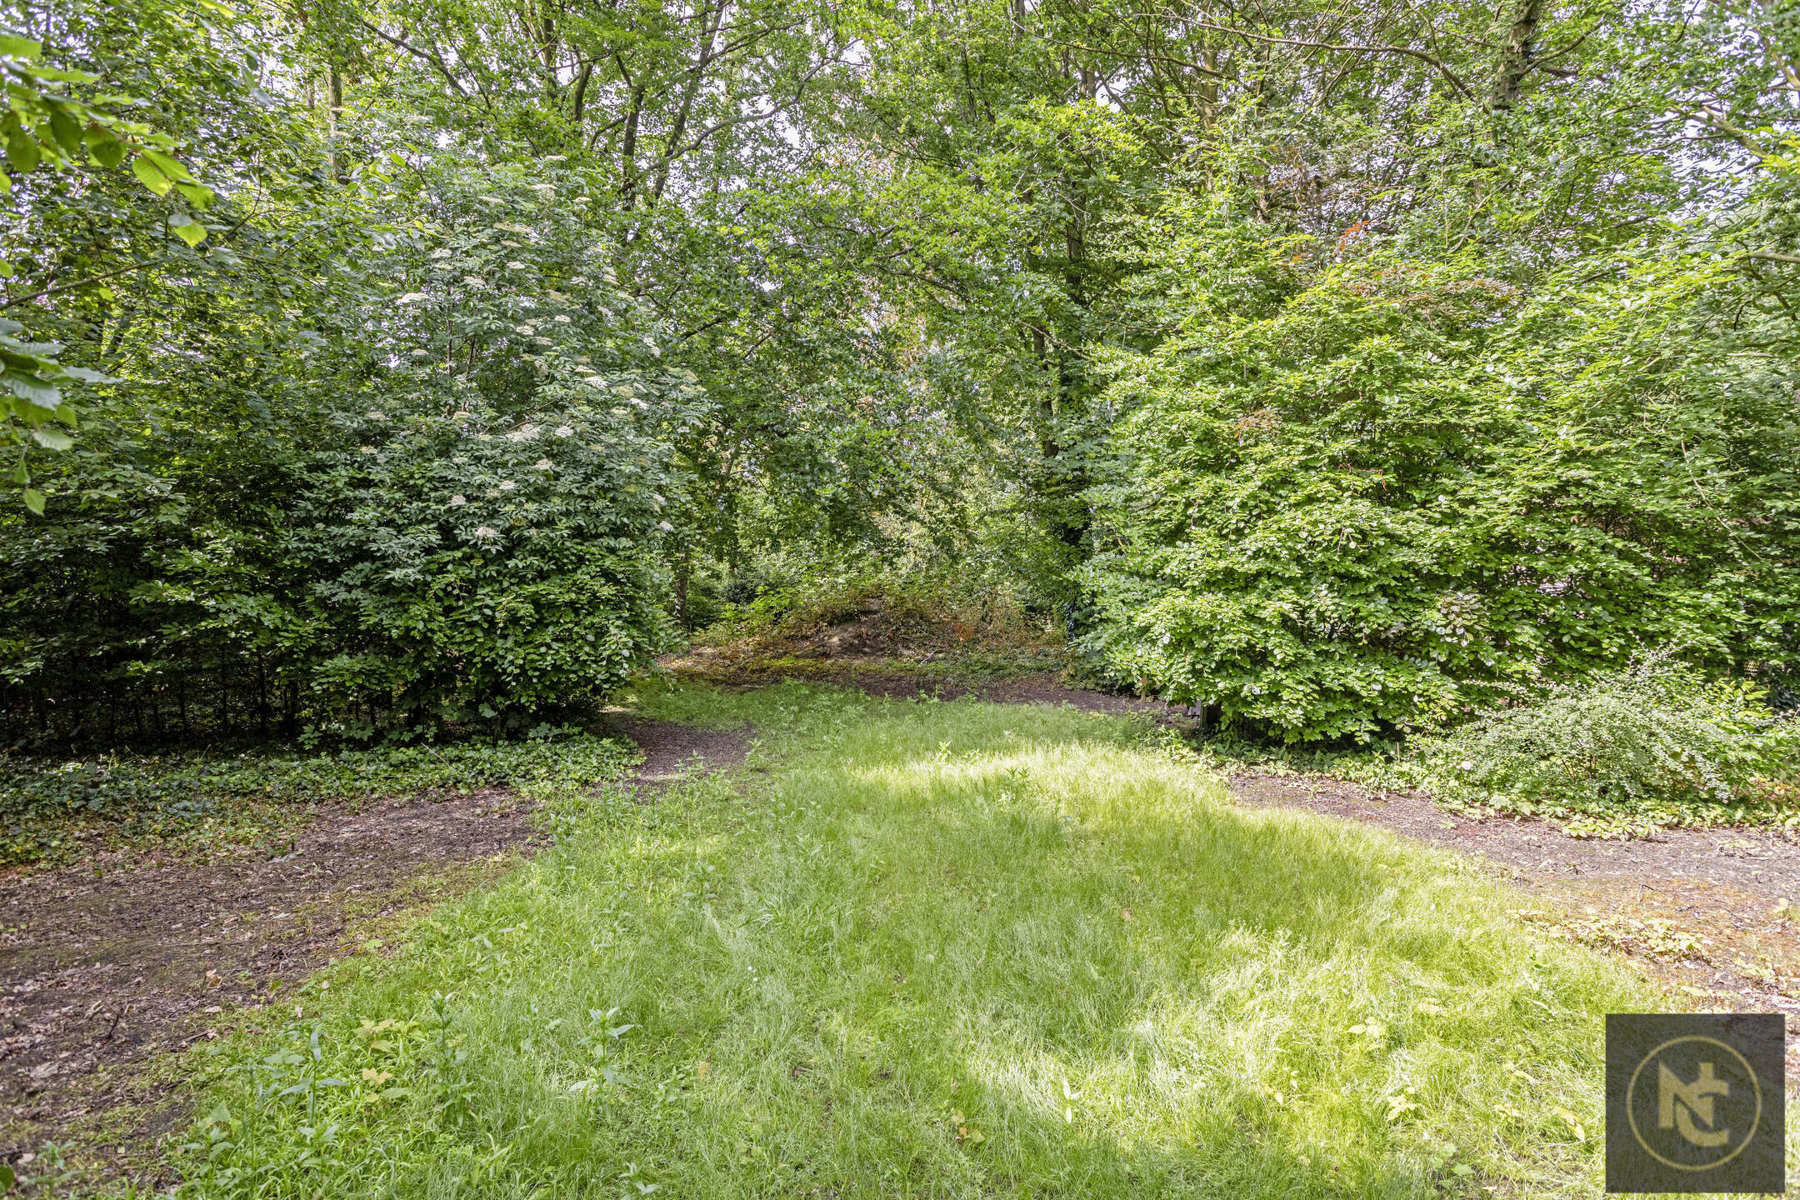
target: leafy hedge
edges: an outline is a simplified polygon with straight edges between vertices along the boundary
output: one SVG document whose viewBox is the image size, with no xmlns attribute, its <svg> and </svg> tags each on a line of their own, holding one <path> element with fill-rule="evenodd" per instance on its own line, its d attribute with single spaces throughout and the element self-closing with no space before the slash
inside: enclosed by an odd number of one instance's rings
<svg viewBox="0 0 1800 1200">
<path fill-rule="evenodd" d="M 152 355 L 117 368 L 125 382 L 62 465 L 69 477 L 43 518 L 0 515 L 3 706 L 13 739 L 73 732 L 112 742 L 127 735 L 286 726 L 364 738 L 384 730 L 427 731 L 442 722 L 521 727 L 547 708 L 608 691 L 666 639 L 671 623 L 661 547 L 672 497 L 682 485 L 672 443 L 698 420 L 706 400 L 693 375 L 663 366 L 659 323 L 612 278 L 612 247 L 584 221 L 580 177 L 545 170 L 443 171 L 413 182 L 416 221 L 407 229 L 375 230 L 348 260 L 334 255 L 316 289 L 256 295 L 209 319 L 256 348 L 237 363 L 216 348 L 201 362 Z"/>
<path fill-rule="evenodd" d="M 1491 274 L 1475 260 L 1422 269 L 1373 256 L 1335 265 L 1306 280 L 1270 247 L 1258 276 L 1280 280 L 1262 296 L 1210 313 L 1186 300 L 1170 301 L 1185 328 L 1150 352 L 1117 360 L 1108 399 L 1125 411 L 1108 480 L 1093 490 L 1099 552 L 1084 573 L 1101 615 L 1090 642 L 1116 674 L 1288 741 L 1367 740 L 1461 716 L 1518 686 L 1622 663 L 1652 644 L 1707 666 L 1780 675 L 1800 666 L 1800 424 L 1794 364 L 1733 342 L 1717 299 L 1732 287 L 1723 265 L 1680 260 L 1614 262 L 1579 279 L 1550 276 L 1528 287 Z"/>
</svg>

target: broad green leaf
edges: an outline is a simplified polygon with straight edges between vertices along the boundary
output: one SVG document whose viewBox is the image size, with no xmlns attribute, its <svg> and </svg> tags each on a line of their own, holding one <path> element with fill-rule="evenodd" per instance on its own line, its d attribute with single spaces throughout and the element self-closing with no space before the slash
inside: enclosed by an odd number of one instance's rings
<svg viewBox="0 0 1800 1200">
<path fill-rule="evenodd" d="M 132 160 L 132 171 L 157 197 L 165 195 L 172 189 L 173 182 L 166 176 L 144 155 L 141 154 Z"/>
<path fill-rule="evenodd" d="M 35 514 L 41 515 L 45 512 L 46 497 L 41 491 L 27 487 L 23 493 L 23 499 L 26 506 Z"/>
<path fill-rule="evenodd" d="M 110 130 L 97 126 L 90 126 L 85 137 L 88 150 L 98 164 L 107 169 L 113 169 L 122 164 L 128 152 L 125 144 Z"/>
<path fill-rule="evenodd" d="M 39 408 L 55 410 L 61 402 L 60 391 L 56 386 L 29 372 L 10 370 L 0 377 L 0 383 L 16 396 Z"/>
<path fill-rule="evenodd" d="M 83 141 L 80 123 L 62 105 L 54 105 L 52 109 L 50 120 L 52 135 L 58 147 L 72 158 L 80 153 Z"/>
<path fill-rule="evenodd" d="M 147 158 L 170 180 L 182 182 L 194 182 L 186 167 L 174 158 L 157 150 L 146 147 L 141 154 Z"/>
<path fill-rule="evenodd" d="M 37 67 L 33 72 L 38 79 L 57 82 L 88 83 L 98 82 L 100 76 L 91 72 L 62 68 Z"/>
<path fill-rule="evenodd" d="M 35 139 L 21 127 L 15 123 L 7 136 L 6 155 L 8 165 L 15 171 L 22 173 L 32 170 L 41 161 L 41 151 Z"/>
</svg>

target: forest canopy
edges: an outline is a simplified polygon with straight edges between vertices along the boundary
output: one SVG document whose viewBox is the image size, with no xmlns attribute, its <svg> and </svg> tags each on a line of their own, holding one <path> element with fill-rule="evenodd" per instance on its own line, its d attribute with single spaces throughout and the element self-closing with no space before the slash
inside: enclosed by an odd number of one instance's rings
<svg viewBox="0 0 1800 1200">
<path fill-rule="evenodd" d="M 614 686 L 675 637 L 756 596 L 827 574 L 946 579 L 1050 620 L 1100 674 L 1283 742 L 1363 741 L 1441 727 L 1488 705 L 1662 654 L 1789 702 L 1800 683 L 1800 18 L 1792 0 L 1400 0 L 1376 5 L 1145 0 L 136 0 L 5 4 L 0 380 L 9 485 L 0 501 L 0 715 L 6 742 L 286 731 L 356 739 L 458 726 L 521 727 Z"/>
</svg>

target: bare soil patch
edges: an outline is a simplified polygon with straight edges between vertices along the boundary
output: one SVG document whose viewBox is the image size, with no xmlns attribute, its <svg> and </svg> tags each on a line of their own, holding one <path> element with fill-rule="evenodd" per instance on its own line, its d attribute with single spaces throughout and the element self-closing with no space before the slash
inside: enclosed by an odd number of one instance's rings
<svg viewBox="0 0 1800 1200">
<path fill-rule="evenodd" d="M 742 732 L 643 719 L 609 711 L 606 715 L 607 731 L 634 741 L 645 757 L 632 780 L 641 789 L 652 790 L 667 786 L 693 770 L 721 770 L 741 765 L 747 756 L 748 743 Z"/>
<path fill-rule="evenodd" d="M 111 851 L 65 867 L 0 874 L 0 1153 L 13 1162 L 49 1140 L 105 1138 L 114 1145 L 93 1148 L 125 1170 L 186 1114 L 186 1100 L 146 1079 L 144 1069 L 156 1056 L 213 1036 L 234 1011 L 281 999 L 284 988 L 353 949 L 385 921 L 493 879 L 540 845 L 525 801 L 507 790 L 376 802 L 358 809 L 323 804 L 295 835 L 288 853 L 272 858 L 245 849 L 238 857 L 204 863 L 165 860 L 154 850 Z M 659 789 L 696 764 L 715 768 L 743 761 L 744 741 L 734 733 L 622 718 L 614 723 L 646 752 L 636 780 L 645 790 Z"/>
</svg>

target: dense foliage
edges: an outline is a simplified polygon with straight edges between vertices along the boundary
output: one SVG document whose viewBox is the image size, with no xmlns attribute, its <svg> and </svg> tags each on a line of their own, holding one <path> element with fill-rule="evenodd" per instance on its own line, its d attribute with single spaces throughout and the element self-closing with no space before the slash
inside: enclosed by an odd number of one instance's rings
<svg viewBox="0 0 1800 1200">
<path fill-rule="evenodd" d="M 699 0 L 604 9 L 576 0 L 329 0 L 325 3 L 8 4 L 0 44 L 7 207 L 0 231 L 0 377 L 17 500 L 0 519 L 0 701 L 8 741 L 149 739 L 283 728 L 351 738 L 520 722 L 610 688 L 673 634 L 821 576 L 955 577 L 973 595 L 1005 595 L 1089 649 L 1113 681 L 1209 708 L 1252 734 L 1305 742 L 1384 739 L 1626 661 L 1651 645 L 1784 695 L 1800 668 L 1796 288 L 1800 275 L 1800 63 L 1791 5 L 1646 3 L 1217 8 L 1180 2 Z"/>
<path fill-rule="evenodd" d="M 1122 369 L 1109 394 L 1132 412 L 1118 428 L 1116 476 L 1094 494 L 1109 541 L 1087 568 L 1104 614 L 1094 641 L 1119 670 L 1147 678 L 1179 700 L 1207 704 L 1292 740 L 1358 738 L 1440 723 L 1521 684 L 1578 676 L 1655 644 L 1721 670 L 1750 669 L 1786 677 L 1800 665 L 1800 529 L 1795 508 L 1800 431 L 1793 361 L 1737 343 L 1714 298 L 1733 281 L 1712 261 L 1583 261 L 1581 290 L 1563 274 L 1521 285 L 1463 260 L 1430 267 L 1371 256 L 1328 267 L 1303 285 L 1270 264 L 1271 295 L 1194 324 Z"/>
<path fill-rule="evenodd" d="M 1800 735 L 1792 718 L 1775 717 L 1743 681 L 1709 681 L 1660 657 L 1650 657 L 1579 683 L 1557 684 L 1532 703 L 1490 711 L 1445 736 L 1426 738 L 1413 748 L 1413 761 L 1438 796 L 1451 802 L 1518 812 L 1549 812 L 1608 830 L 1622 820 L 1643 827 L 1732 822 L 1767 808 L 1769 782 L 1793 779 L 1800 753 Z M 1790 824 L 1800 819 L 1790 788 L 1781 816 Z"/>
</svg>

